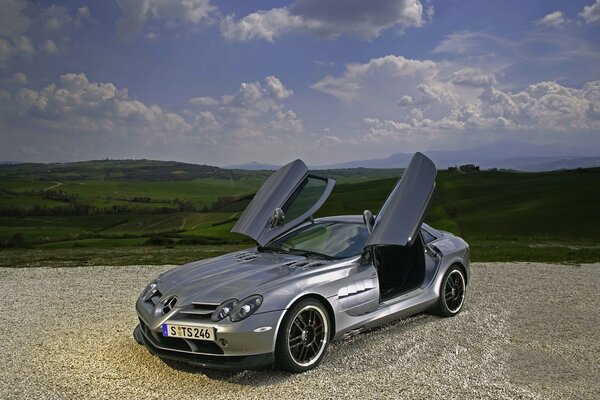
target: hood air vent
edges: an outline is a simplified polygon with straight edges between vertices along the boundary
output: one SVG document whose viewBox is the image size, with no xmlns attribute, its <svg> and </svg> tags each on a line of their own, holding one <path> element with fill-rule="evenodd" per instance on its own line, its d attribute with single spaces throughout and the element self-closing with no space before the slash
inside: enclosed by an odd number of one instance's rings
<svg viewBox="0 0 600 400">
<path fill-rule="evenodd" d="M 235 256 L 234 260 L 241 263 L 242 262 L 247 262 L 255 260 L 259 258 L 260 256 L 259 254 L 247 252 L 243 252 L 245 253 L 241 253 L 236 256 Z"/>
<path fill-rule="evenodd" d="M 293 269 L 301 267 L 317 267 L 325 264 L 325 262 L 317 261 L 303 260 L 299 260 L 301 261 L 294 261 L 286 263 L 284 265 L 289 267 L 289 268 Z"/>
</svg>

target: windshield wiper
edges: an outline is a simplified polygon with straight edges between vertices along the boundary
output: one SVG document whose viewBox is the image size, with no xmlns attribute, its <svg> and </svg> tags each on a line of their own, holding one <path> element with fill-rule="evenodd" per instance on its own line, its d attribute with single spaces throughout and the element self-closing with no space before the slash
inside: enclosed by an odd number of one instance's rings
<svg viewBox="0 0 600 400">
<path fill-rule="evenodd" d="M 260 252 L 275 252 L 288 253 L 287 251 L 279 247 L 263 246 L 258 246 L 257 249 Z"/>
<path fill-rule="evenodd" d="M 286 250 L 291 254 L 295 254 L 307 257 L 319 258 L 327 260 L 332 260 L 336 258 L 326 254 L 325 254 L 313 251 L 300 249 L 290 248 Z"/>
</svg>

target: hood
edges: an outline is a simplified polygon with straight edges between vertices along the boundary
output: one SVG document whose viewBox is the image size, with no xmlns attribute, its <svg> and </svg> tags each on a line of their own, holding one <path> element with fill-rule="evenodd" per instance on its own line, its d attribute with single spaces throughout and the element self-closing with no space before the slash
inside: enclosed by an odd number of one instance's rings
<svg viewBox="0 0 600 400">
<path fill-rule="evenodd" d="M 301 266 L 315 267 L 331 264 L 331 261 L 316 259 L 308 259 L 302 256 L 274 253 L 261 253 L 252 249 L 229 254 L 215 258 L 191 263 L 166 272 L 161 278 L 160 290 L 163 296 L 176 295 L 180 306 L 195 302 L 219 304 L 224 301 L 233 298 L 240 300 L 253 294 L 263 294 L 264 288 L 271 287 L 278 281 L 284 281 L 299 274 L 304 270 Z"/>
</svg>

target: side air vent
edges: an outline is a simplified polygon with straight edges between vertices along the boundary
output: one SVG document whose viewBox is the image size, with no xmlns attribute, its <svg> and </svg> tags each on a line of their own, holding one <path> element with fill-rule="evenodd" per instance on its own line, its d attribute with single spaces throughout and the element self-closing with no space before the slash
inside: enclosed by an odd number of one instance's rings
<svg viewBox="0 0 600 400">
<path fill-rule="evenodd" d="M 259 258 L 260 256 L 259 254 L 247 252 L 246 252 L 236 255 L 234 259 L 234 260 L 238 262 L 247 262 L 255 260 Z"/>
</svg>

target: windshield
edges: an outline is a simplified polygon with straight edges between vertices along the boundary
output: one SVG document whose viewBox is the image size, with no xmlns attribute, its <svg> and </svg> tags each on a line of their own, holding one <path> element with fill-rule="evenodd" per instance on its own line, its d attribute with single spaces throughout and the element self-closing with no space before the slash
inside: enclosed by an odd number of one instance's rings
<svg viewBox="0 0 600 400">
<path fill-rule="evenodd" d="M 361 223 L 339 222 L 324 222 L 322 223 L 314 223 L 296 230 L 270 243 L 261 249 L 266 250 L 279 251 L 310 256 L 321 256 L 325 258 L 345 258 L 360 255 L 362 251 L 369 234 L 365 225 Z"/>
</svg>

